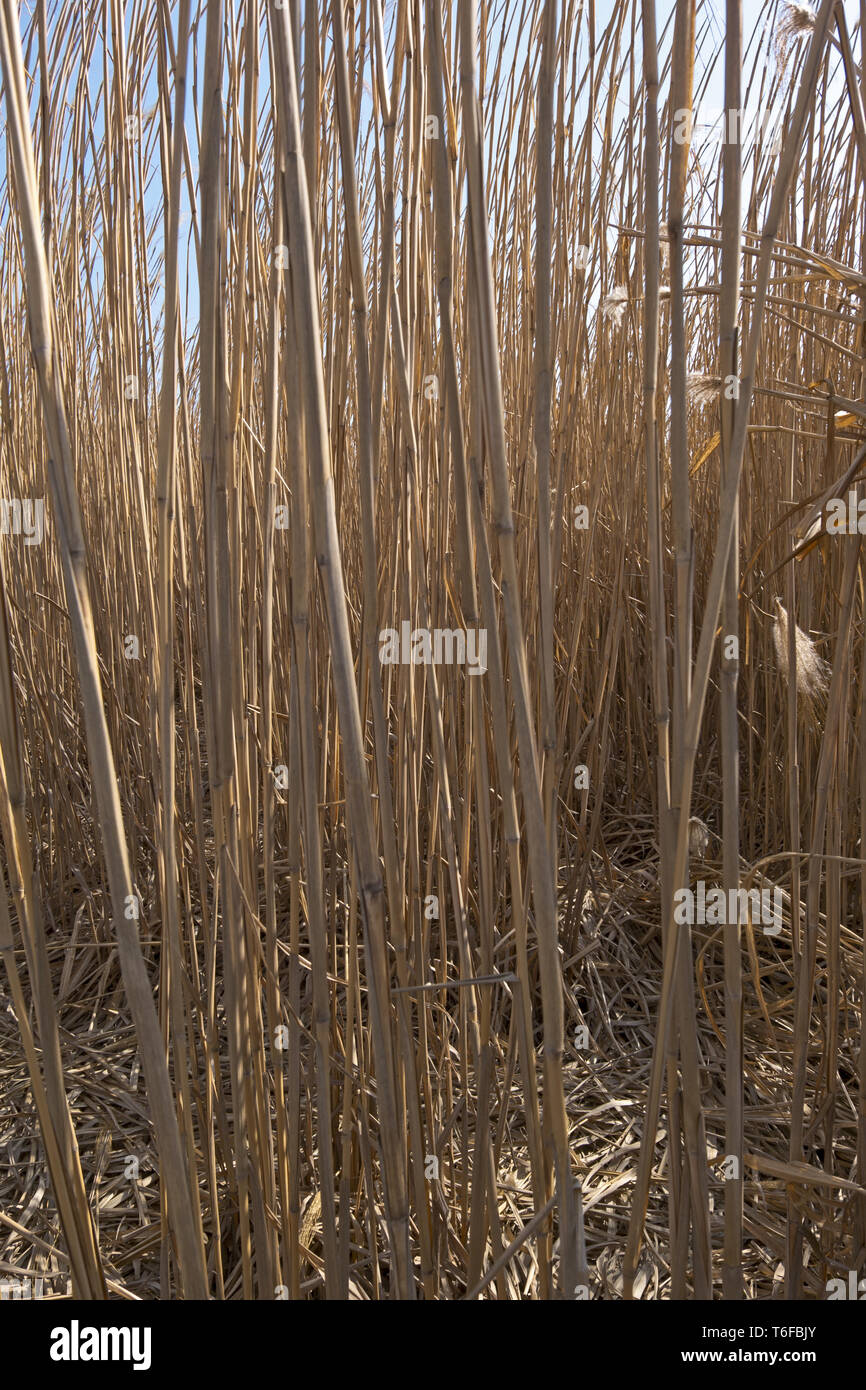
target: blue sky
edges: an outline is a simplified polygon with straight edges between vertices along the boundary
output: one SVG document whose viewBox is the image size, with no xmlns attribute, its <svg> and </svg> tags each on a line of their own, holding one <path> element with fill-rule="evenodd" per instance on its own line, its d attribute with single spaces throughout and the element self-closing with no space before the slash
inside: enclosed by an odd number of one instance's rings
<svg viewBox="0 0 866 1390">
<path fill-rule="evenodd" d="M 706 24 L 709 41 L 699 49 L 695 78 L 700 114 L 723 105 L 723 60 L 721 54 L 725 17 L 723 0 L 701 0 L 698 6 L 698 33 Z M 143 130 L 143 147 L 152 181 L 145 202 L 148 217 L 156 226 L 150 270 L 152 279 L 157 272 L 162 236 L 160 163 L 155 114 Z M 188 332 L 195 329 L 198 310 L 194 247 L 189 255 L 191 232 L 190 211 L 185 188 L 182 227 L 182 309 Z M 767 19 L 775 1 L 743 0 L 743 35 L 747 45 L 768 43 Z M 100 148 L 102 113 L 100 90 L 105 70 L 101 50 L 98 44 L 86 79 L 95 116 L 94 142 Z M 512 21 L 505 41 L 504 67 L 522 67 L 530 35 Z M 662 71 L 670 48 L 672 0 L 659 0 L 658 25 Z M 505 14 L 513 20 L 519 0 L 490 0 L 492 43 L 502 31 Z M 193 172 L 197 164 L 197 136 L 192 111 L 194 86 L 191 82 L 188 91 L 186 121 Z M 204 14 L 195 33 L 196 88 L 200 94 L 204 59 Z M 597 0 L 595 15 L 598 35 L 607 27 L 616 8 L 613 0 Z M 268 71 L 263 24 L 260 109 L 269 106 Z M 157 106 L 155 80 L 151 78 L 148 90 L 142 91 L 142 106 L 146 113 Z M 390 44 L 396 11 L 394 0 L 385 0 L 386 36 Z M 846 0 L 845 7 L 850 29 L 855 30 L 859 9 L 858 0 Z M 93 281 L 95 294 L 101 292 L 101 267 L 98 254 L 94 260 Z M 69 0 L 54 0 L 49 5 L 49 23 L 52 27 L 61 5 L 68 6 Z M 34 7 L 34 0 L 22 0 L 22 26 L 27 26 Z M 495 123 L 506 118 L 508 112 L 488 107 L 487 117 Z M 586 53 L 586 15 L 589 9 L 585 0 L 580 53 Z M 128 4 L 124 10 L 127 42 L 134 8 Z M 627 92 L 625 88 L 616 103 L 627 111 Z M 709 131 L 696 129 L 696 143 L 711 136 Z M 751 70 L 753 48 L 748 48 L 745 69 Z M 369 116 L 370 102 L 366 97 L 361 119 Z M 85 175 L 92 174 L 89 152 L 86 156 Z M 159 312 L 159 289 L 153 301 L 154 314 Z M 707 56 L 710 46 L 719 50 L 712 61 Z M 834 98 L 844 96 L 840 78 Z M 155 0 L 144 0 L 144 4 L 155 13 Z M 667 92 L 663 84 L 659 102 L 663 106 Z M 5 148 L 5 129 L 0 132 L 0 144 Z M 640 22 L 636 25 L 638 50 L 640 46 Z M 34 93 L 33 112 L 35 117 L 38 93 Z M 371 81 L 368 48 L 367 83 Z M 640 0 L 632 0 L 640 16 Z M 81 75 L 72 73 L 72 86 Z M 112 73 L 110 60 L 107 68 L 110 81 Z M 639 67 L 639 50 L 634 58 Z"/>
</svg>

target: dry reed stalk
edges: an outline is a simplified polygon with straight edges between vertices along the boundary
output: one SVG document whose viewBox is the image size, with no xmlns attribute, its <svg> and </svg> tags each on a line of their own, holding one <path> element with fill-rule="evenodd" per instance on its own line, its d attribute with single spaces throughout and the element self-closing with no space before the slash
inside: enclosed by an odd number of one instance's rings
<svg viewBox="0 0 866 1390">
<path fill-rule="evenodd" d="M 168 1188 L 168 1200 L 187 1297 L 206 1298 L 207 1288 L 202 1246 L 195 1229 L 190 1182 L 181 1145 L 150 982 L 138 940 L 137 918 L 126 915 L 138 900 L 133 887 L 117 789 L 112 752 L 103 711 L 81 525 L 64 401 L 53 346 L 54 329 L 36 197 L 36 178 L 27 112 L 18 22 L 10 4 L 5 4 L 0 19 L 0 52 L 5 80 L 9 135 L 13 148 L 28 288 L 32 347 L 38 373 L 50 456 L 50 472 L 64 574 L 106 863 L 111 885 L 113 920 L 129 1001 L 136 1023 Z"/>
<path fill-rule="evenodd" d="M 670 374 L 671 408 L 670 445 L 673 544 L 675 551 L 675 601 L 671 763 L 671 813 L 674 825 L 680 816 L 689 817 L 679 804 L 678 791 L 682 776 L 684 724 L 691 693 L 694 568 L 694 539 L 691 520 L 686 409 L 687 394 L 683 248 L 681 238 L 690 143 L 687 139 L 670 150 L 667 227 L 670 274 L 671 369 Z M 709 1300 L 712 1286 L 705 1132 L 701 1107 L 691 945 L 687 931 L 681 934 L 676 1010 L 682 1077 L 681 1096 L 671 1097 L 673 1115 L 681 1108 L 684 1151 L 689 1170 L 687 1186 L 691 1216 L 695 1297 Z M 675 110 L 691 111 L 696 17 L 691 0 L 678 0 L 673 40 L 671 100 Z M 685 1261 L 677 1257 L 672 1274 L 677 1297 L 685 1295 Z M 675 890 L 688 885 L 688 858 L 683 879 L 674 879 Z M 674 1247 L 678 1255 L 685 1250 L 685 1227 Z M 683 1174 L 672 1174 L 672 1199 L 676 1199 L 677 1185 Z"/>
<path fill-rule="evenodd" d="M 286 166 L 287 222 L 292 263 L 295 268 L 293 305 L 304 393 L 304 424 L 318 567 L 325 585 L 344 753 L 349 822 L 360 875 L 360 890 L 368 949 L 372 956 L 370 980 L 372 1022 L 377 1065 L 386 1202 L 398 1296 L 412 1297 L 413 1287 L 409 1277 L 409 1244 L 401 1128 L 398 1107 L 399 1089 L 393 1051 L 383 913 L 383 888 L 371 830 L 368 786 L 353 668 L 330 467 L 317 307 L 314 298 L 313 250 L 307 186 L 299 159 L 299 120 L 291 33 L 284 12 L 277 12 L 277 76 L 281 94 Z"/>
<path fill-rule="evenodd" d="M 42 917 L 32 893 L 33 872 L 25 821 L 25 803 L 20 738 L 12 676 L 4 579 L 0 610 L 0 807 L 10 891 L 22 932 L 42 1051 L 41 1066 L 35 1050 L 21 976 L 15 957 L 12 927 L 7 900 L 2 894 L 2 952 L 15 1008 L 30 1080 L 46 1145 L 49 1169 L 69 1248 L 73 1286 L 80 1297 L 106 1298 L 105 1279 L 84 1180 L 78 1147 L 64 1087 L 59 1033 Z"/>
<path fill-rule="evenodd" d="M 503 571 L 503 601 L 513 675 L 512 693 L 521 757 L 521 787 L 526 815 L 530 875 L 535 905 L 544 1021 L 545 1122 L 555 1163 L 562 1246 L 561 1289 L 565 1296 L 572 1296 L 577 1284 L 577 1243 L 571 1168 L 562 1079 L 563 1014 L 556 945 L 556 912 L 552 870 L 546 850 L 534 733 L 530 717 L 523 637 L 513 539 L 514 530 L 508 487 L 495 309 L 487 239 L 487 213 L 483 196 L 483 172 L 475 81 L 475 5 L 467 3 L 462 12 L 461 37 L 461 87 L 467 139 L 467 165 L 477 312 L 486 426 L 489 431 L 496 515 L 495 522 Z"/>
<path fill-rule="evenodd" d="M 724 945 L 725 995 L 725 1153 L 736 1158 L 736 1173 L 726 1185 L 723 1282 L 724 1298 L 735 1301 L 743 1297 L 742 1255 L 743 1237 L 743 1044 L 742 945 L 739 921 L 726 924 Z M 723 624 L 726 635 L 737 634 L 737 653 L 723 643 L 721 662 L 720 724 L 723 794 L 722 823 L 724 892 L 739 891 L 740 762 L 737 705 L 739 670 L 739 516 L 735 517 L 723 602 Z M 739 375 L 738 327 L 741 291 L 742 150 L 739 127 L 725 145 L 723 159 L 722 297 L 720 305 L 719 386 Z M 742 0 L 726 0 L 725 107 L 727 112 L 742 110 Z M 719 390 L 721 458 L 727 472 L 735 408 L 729 392 Z"/>
<path fill-rule="evenodd" d="M 730 465 L 721 498 L 719 536 L 709 583 L 692 690 L 686 714 L 679 816 L 673 882 L 681 882 L 685 874 L 689 817 L 698 738 L 734 528 L 749 413 L 762 325 L 761 316 L 767 294 L 771 253 L 805 123 L 807 108 L 812 99 L 826 34 L 832 16 L 833 0 L 823 0 L 802 72 L 796 105 L 788 132 L 790 141 L 783 150 L 763 231 L 755 297 L 755 315 L 744 356 L 730 449 Z M 631 1297 L 646 1206 L 653 1144 L 659 1106 L 662 1058 L 669 1021 L 669 1008 L 679 940 L 678 924 L 671 910 L 664 975 L 658 1013 L 659 1029 L 654 1055 L 637 1182 L 624 1267 L 624 1296 Z"/>
</svg>

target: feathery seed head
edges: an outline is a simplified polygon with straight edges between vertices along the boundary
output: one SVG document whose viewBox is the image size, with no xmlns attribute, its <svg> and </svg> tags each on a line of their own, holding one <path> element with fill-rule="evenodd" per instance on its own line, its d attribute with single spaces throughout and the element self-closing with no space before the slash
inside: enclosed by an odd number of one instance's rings
<svg viewBox="0 0 866 1390">
<path fill-rule="evenodd" d="M 621 326 L 628 302 L 628 289 L 624 286 L 617 286 L 603 299 L 601 308 L 603 320 L 609 322 L 615 327 Z"/>
<path fill-rule="evenodd" d="M 717 400 L 721 382 L 719 378 L 700 373 L 688 373 L 686 378 L 687 396 L 689 402 L 696 407 L 701 407 L 712 404 Z"/>
<path fill-rule="evenodd" d="M 826 696 L 829 678 L 829 667 L 819 654 L 815 643 L 799 626 L 795 626 L 796 689 L 805 716 L 811 724 L 817 725 Z M 778 666 L 785 682 L 789 682 L 788 614 L 780 600 L 775 598 L 776 616 L 773 628 L 773 639 Z"/>
</svg>

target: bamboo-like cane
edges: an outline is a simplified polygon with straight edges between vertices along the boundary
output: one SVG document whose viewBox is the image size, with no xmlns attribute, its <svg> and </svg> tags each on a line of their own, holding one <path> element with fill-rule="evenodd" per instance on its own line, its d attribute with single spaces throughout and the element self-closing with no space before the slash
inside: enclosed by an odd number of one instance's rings
<svg viewBox="0 0 866 1390">
<path fill-rule="evenodd" d="M 159 741 L 161 772 L 161 893 L 168 940 L 169 972 L 167 986 L 176 1081 L 182 1097 L 181 1113 L 189 1172 L 195 1172 L 196 1158 L 186 1034 L 186 1010 L 182 987 L 183 972 L 177 890 L 177 870 L 175 846 L 175 672 L 173 656 L 174 630 L 174 550 L 177 488 L 176 447 L 178 244 L 190 0 L 182 0 L 178 16 L 178 39 L 175 78 L 175 97 L 167 227 L 166 292 L 167 318 L 163 348 L 163 371 L 159 407 L 158 473 L 157 490 L 159 526 L 158 549 L 158 635 L 153 656 L 159 715 Z M 196 1185 L 190 1193 L 198 1243 L 203 1244 L 201 1209 Z"/>
<path fill-rule="evenodd" d="M 661 493 L 657 414 L 659 334 L 659 204 L 658 57 L 654 0 L 644 0 L 642 13 L 643 63 L 645 90 L 645 221 L 646 225 L 643 414 L 649 554 L 649 633 L 652 657 L 654 714 L 656 729 L 656 785 L 658 830 L 661 853 L 660 886 L 664 902 L 671 890 L 673 818 L 671 812 L 670 722 L 671 718 L 668 690 L 666 625 L 663 603 L 664 590 Z M 669 1202 L 670 1241 L 672 1250 L 680 1250 L 678 1237 L 681 1172 L 680 1162 L 673 1162 Z M 676 1047 L 670 1043 L 667 1058 L 668 1088 L 671 1099 L 671 1141 L 673 1150 L 677 1113 L 674 1103 L 678 1088 Z"/>
<path fill-rule="evenodd" d="M 735 522 L 737 501 L 759 345 L 771 265 L 771 255 L 805 125 L 808 107 L 814 96 L 816 79 L 835 0 L 823 0 L 804 62 L 798 94 L 764 226 L 758 264 L 754 319 L 745 353 L 732 434 L 729 469 L 722 492 L 718 539 L 709 583 L 689 705 L 686 717 L 680 806 L 673 883 L 680 882 L 684 876 L 688 849 L 688 826 L 697 747 Z M 624 1297 L 631 1297 L 646 1208 L 661 1089 L 661 1073 L 680 931 L 671 903 L 656 1035 L 636 1184 L 623 1271 Z"/>
<path fill-rule="evenodd" d="M 691 690 L 694 541 L 691 518 L 686 409 L 686 347 L 682 232 L 689 140 L 675 143 L 673 125 L 668 204 L 669 249 L 671 273 L 671 356 L 670 379 L 671 415 L 671 483 L 673 538 L 675 557 L 675 595 L 672 750 L 672 815 L 682 814 L 676 797 L 682 770 L 684 721 Z M 688 1163 L 695 1292 L 697 1298 L 710 1299 L 712 1288 L 705 1134 L 701 1109 L 691 943 L 687 931 L 681 934 L 676 1003 L 677 1028 L 682 1066 L 682 1129 Z M 673 41 L 671 102 L 675 111 L 691 111 L 694 61 L 695 0 L 678 0 Z M 684 1269 L 678 1253 L 685 1246 L 673 1246 L 672 1293 L 681 1298 L 685 1286 Z M 683 879 L 676 878 L 674 888 L 688 887 L 688 860 Z"/>
<path fill-rule="evenodd" d="M 330 630 L 333 670 L 343 743 L 349 827 L 360 876 L 359 887 L 370 961 L 370 1005 L 377 1069 L 380 1128 L 388 1223 L 395 1276 L 394 1287 L 397 1297 L 412 1298 L 414 1289 L 410 1275 L 408 1218 L 402 1126 L 399 1121 L 398 1094 L 389 999 L 389 979 L 384 930 L 384 892 L 372 830 L 369 785 L 364 757 L 335 511 L 326 414 L 309 201 L 300 151 L 300 131 L 292 36 L 284 10 L 276 10 L 274 28 L 277 45 L 277 71 L 286 158 L 286 183 L 295 324 L 302 375 L 307 456 L 317 564 L 323 582 Z"/>
<path fill-rule="evenodd" d="M 551 294 L 553 97 L 558 16 L 558 0 L 546 0 L 543 15 L 543 45 L 539 70 L 536 193 L 536 219 L 535 392 L 534 432 L 536 456 L 536 483 L 538 518 L 538 568 L 539 594 L 542 751 L 544 756 L 543 795 L 549 847 L 556 882 L 557 839 L 554 821 L 554 789 L 556 781 L 556 727 L 554 697 L 553 620 L 553 578 L 551 560 L 551 431 L 550 420 L 552 385 Z"/>
<path fill-rule="evenodd" d="M 503 574 L 502 593 L 512 670 L 514 710 L 521 758 L 521 788 L 526 816 L 526 829 L 539 950 L 544 1032 L 545 1109 L 544 1116 L 556 1169 L 561 1249 L 561 1290 L 564 1297 L 573 1297 L 577 1286 L 577 1231 L 562 1070 L 564 1040 L 560 961 L 557 948 L 557 917 L 553 869 L 548 851 L 534 732 L 532 724 L 514 544 L 514 524 L 509 496 L 495 310 L 489 252 L 487 212 L 483 194 L 483 157 L 475 73 L 476 4 L 468 0 L 461 12 L 461 73 L 462 105 L 467 144 L 467 167 L 472 225 L 473 268 L 477 289 L 477 312 L 486 426 L 489 432 L 494 496 L 495 522 Z"/>
<path fill-rule="evenodd" d="M 720 375 L 723 386 L 720 397 L 722 456 L 727 470 L 735 404 L 724 384 L 738 378 L 738 318 L 740 305 L 741 253 L 742 161 L 739 115 L 741 108 L 742 30 L 742 0 L 727 0 L 725 55 L 725 112 L 736 113 L 736 133 L 727 130 L 723 159 L 722 294 L 720 312 Z M 743 1297 L 742 1247 L 743 1235 L 743 1029 L 741 928 L 739 921 L 726 923 L 724 937 L 725 1001 L 725 1154 L 735 1160 L 735 1173 L 726 1179 L 723 1290 L 725 1299 L 737 1300 Z M 730 656 L 723 646 L 720 706 L 721 751 L 723 787 L 723 886 L 726 893 L 739 888 L 739 744 L 737 714 L 738 657 Z M 739 633 L 739 529 L 735 518 L 724 598 L 724 633 Z"/>
<path fill-rule="evenodd" d="M 86 561 L 63 394 L 56 363 L 48 274 L 40 230 L 35 169 L 28 121 L 18 20 L 10 0 L 4 0 L 0 25 L 0 54 L 5 82 L 9 137 L 13 152 L 22 237 L 24 244 L 32 346 L 43 407 L 58 536 L 84 712 L 86 731 L 122 971 L 139 1042 L 168 1190 L 169 1217 L 175 1232 L 186 1297 L 206 1298 L 207 1284 L 202 1245 L 197 1235 L 191 1187 L 175 1115 L 170 1083 L 151 986 L 138 938 L 135 894 L 125 840 L 113 757 L 103 708 L 86 567 Z"/>
<path fill-rule="evenodd" d="M 36 1059 L 23 987 L 12 940 L 12 928 L 5 893 L 0 894 L 2 952 L 44 1138 L 49 1169 L 69 1253 L 73 1286 L 81 1298 L 105 1299 L 106 1287 L 81 1166 L 79 1151 L 65 1091 L 58 1027 L 42 918 L 31 887 L 33 879 L 30 849 L 26 833 L 24 785 L 19 726 L 16 713 L 7 617 L 5 576 L 0 576 L 0 811 L 10 889 L 22 930 L 42 1049 L 42 1068 Z"/>
</svg>

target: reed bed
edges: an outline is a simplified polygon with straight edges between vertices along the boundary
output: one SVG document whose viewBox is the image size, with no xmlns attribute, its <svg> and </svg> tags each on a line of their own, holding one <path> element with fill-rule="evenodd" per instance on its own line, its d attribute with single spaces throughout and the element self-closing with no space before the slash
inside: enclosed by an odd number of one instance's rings
<svg viewBox="0 0 866 1390">
<path fill-rule="evenodd" d="M 5 162 L 0 197 L 0 495 L 5 499 L 0 618 L 0 954 L 0 1283 L 41 1280 L 46 1296 L 98 1299 L 816 1299 L 866 1262 L 866 1050 L 863 1045 L 866 786 L 866 637 L 860 538 L 826 528 L 831 499 L 858 495 L 864 452 L 865 36 L 850 6 L 671 4 L 544 0 L 112 1 L 0 3 Z M 680 922 L 675 894 L 698 883 L 781 892 L 781 921 Z M 681 120 L 718 90 L 727 109 L 773 114 L 777 125 L 726 138 Z M 405 660 L 416 632 L 444 634 L 452 660 Z"/>
</svg>

